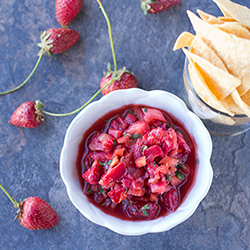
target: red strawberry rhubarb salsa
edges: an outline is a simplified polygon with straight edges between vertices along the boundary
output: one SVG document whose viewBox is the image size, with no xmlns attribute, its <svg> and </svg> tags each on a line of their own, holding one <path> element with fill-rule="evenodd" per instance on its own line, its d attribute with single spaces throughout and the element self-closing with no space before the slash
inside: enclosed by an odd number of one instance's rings
<svg viewBox="0 0 250 250">
<path fill-rule="evenodd" d="M 154 108 L 131 104 L 122 107 L 107 114 L 101 118 L 84 134 L 83 139 L 80 145 L 77 162 L 78 170 L 83 191 L 87 196 L 89 201 L 106 213 L 124 220 L 149 220 L 166 215 L 176 210 L 183 201 L 194 184 L 198 161 L 196 155 L 196 145 L 193 137 L 189 134 L 184 125 L 173 116 L 162 110 Z"/>
</svg>

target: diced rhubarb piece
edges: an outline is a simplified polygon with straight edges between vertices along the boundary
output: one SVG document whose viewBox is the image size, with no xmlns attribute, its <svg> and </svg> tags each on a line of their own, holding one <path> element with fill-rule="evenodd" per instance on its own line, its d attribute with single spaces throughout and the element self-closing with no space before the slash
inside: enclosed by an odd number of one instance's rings
<svg viewBox="0 0 250 250">
<path fill-rule="evenodd" d="M 143 109 L 144 114 L 144 118 L 147 123 L 150 123 L 155 120 L 160 120 L 158 121 L 166 122 L 166 120 L 162 112 L 159 110 L 151 108 L 147 108 Z"/>
<path fill-rule="evenodd" d="M 103 151 L 102 144 L 98 139 L 98 135 L 100 134 L 95 133 L 97 134 L 95 134 L 89 139 L 89 143 L 88 147 L 93 151 Z"/>
<path fill-rule="evenodd" d="M 90 169 L 85 172 L 82 176 L 83 179 L 90 184 L 97 184 L 101 177 L 103 171 L 101 166 L 97 160 L 96 159 Z"/>
<path fill-rule="evenodd" d="M 147 144 L 150 146 L 157 145 L 161 145 L 163 141 L 166 136 L 166 131 L 165 131 L 161 128 L 158 127 L 153 129 L 148 133 L 147 139 L 146 137 L 147 140 Z"/>
<path fill-rule="evenodd" d="M 176 188 L 172 188 L 172 189 L 168 191 L 168 192 L 163 195 L 165 205 L 167 209 L 171 211 L 175 211 L 178 208 L 179 204 L 179 196 L 178 192 Z"/>
<path fill-rule="evenodd" d="M 105 186 L 110 183 L 114 181 L 120 180 L 125 174 L 127 172 L 126 165 L 124 162 L 120 162 L 120 163 L 115 166 L 116 167 L 110 168 L 109 168 L 107 172 L 102 176 L 100 181 L 99 182 L 100 185 Z"/>
<path fill-rule="evenodd" d="M 124 121 L 129 124 L 133 124 L 137 119 L 137 117 L 133 114 L 130 112 L 128 112 L 126 116 Z"/>
<path fill-rule="evenodd" d="M 137 219 L 152 219 L 156 218 L 159 212 L 159 206 L 160 205 L 149 202 L 144 205 L 139 203 L 135 204 L 128 205 L 126 209 L 127 214 L 132 218 Z"/>
<path fill-rule="evenodd" d="M 119 125 L 119 129 L 124 130 L 129 126 L 123 119 L 123 117 L 122 119 L 119 115 L 116 119 L 116 120 Z"/>
<path fill-rule="evenodd" d="M 118 123 L 116 119 L 113 119 L 110 123 L 110 128 L 118 130 L 122 130 L 119 123 Z"/>
<path fill-rule="evenodd" d="M 147 148 L 143 151 L 143 155 L 146 157 L 147 161 L 147 163 L 151 162 L 152 161 L 157 157 L 163 155 L 163 151 L 160 149 L 162 148 L 157 145 L 153 145 L 155 146 L 152 146 L 148 148 Z"/>
<path fill-rule="evenodd" d="M 144 114 L 141 108 L 135 107 L 133 110 L 133 112 L 136 116 L 138 120 L 144 120 Z"/>
<path fill-rule="evenodd" d="M 117 204 L 121 202 L 121 201 L 126 199 L 127 197 L 126 189 L 124 188 L 120 188 L 115 190 L 110 191 L 107 193 L 110 198 L 111 199 L 113 203 Z"/>
<path fill-rule="evenodd" d="M 108 138 L 110 139 L 106 139 L 102 141 L 103 152 L 104 151 L 107 153 L 112 153 L 116 144 L 116 140 L 113 138 Z"/>
<path fill-rule="evenodd" d="M 97 160 L 103 162 L 103 164 L 106 160 L 106 153 L 104 152 L 94 152 L 90 151 L 89 154 L 89 155 L 93 160 Z"/>
<path fill-rule="evenodd" d="M 145 142 L 143 138 L 138 138 L 135 143 L 134 145 L 133 154 L 134 159 L 135 159 L 139 158 L 143 156 L 143 151 L 148 147 L 145 144 Z"/>
<path fill-rule="evenodd" d="M 121 136 L 123 132 L 124 131 L 120 130 L 110 128 L 108 131 L 108 134 L 116 138 L 117 140 L 120 136 L 121 138 Z"/>
<path fill-rule="evenodd" d="M 164 165 L 166 165 L 170 167 L 174 167 L 178 165 L 179 161 L 179 160 L 172 157 L 166 156 L 159 162 L 159 164 Z"/>
<path fill-rule="evenodd" d="M 135 164 L 137 168 L 140 168 L 146 166 L 147 162 L 146 161 L 146 157 L 144 156 L 141 157 L 135 160 Z"/>
<path fill-rule="evenodd" d="M 123 132 L 128 133 L 132 135 L 137 135 L 138 137 L 143 135 L 150 130 L 150 126 L 144 121 L 136 121 L 135 123 L 129 126 L 130 127 Z"/>
<path fill-rule="evenodd" d="M 169 182 L 167 179 L 166 181 L 162 182 L 164 181 L 160 181 L 156 183 L 150 183 L 148 184 L 150 188 L 152 193 L 159 194 L 164 194 L 162 193 L 166 192 Z"/>
</svg>

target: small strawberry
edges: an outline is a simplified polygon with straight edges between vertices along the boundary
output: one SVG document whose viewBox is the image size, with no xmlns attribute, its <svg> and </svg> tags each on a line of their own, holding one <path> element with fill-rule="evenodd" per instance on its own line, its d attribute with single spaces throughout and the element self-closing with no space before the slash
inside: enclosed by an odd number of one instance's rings
<svg viewBox="0 0 250 250">
<path fill-rule="evenodd" d="M 140 0 L 141 2 L 141 8 L 143 12 L 146 16 L 147 13 L 153 14 L 156 14 L 164 11 L 168 9 L 173 6 L 178 5 L 180 2 L 180 0 Z"/>
<path fill-rule="evenodd" d="M 133 74 L 130 71 L 126 70 L 125 71 L 118 80 L 114 81 L 105 88 L 102 90 L 102 94 L 105 95 L 115 90 L 133 88 L 137 88 L 138 86 L 137 81 Z M 115 71 L 111 71 L 111 70 L 108 65 L 108 71 L 105 73 L 103 78 L 101 79 L 100 86 L 102 88 L 111 80 L 121 74 L 122 70 Z"/>
<path fill-rule="evenodd" d="M 108 72 L 104 73 L 104 77 L 101 79 L 100 86 L 102 90 L 103 95 L 105 95 L 110 92 L 115 90 L 122 89 L 134 88 L 138 87 L 137 81 L 133 74 L 130 71 L 122 69 L 118 70 L 117 69 L 116 57 L 115 55 L 111 26 L 110 21 L 106 12 L 100 0 L 96 0 L 99 4 L 103 14 L 107 22 L 109 33 L 111 48 L 113 57 L 114 65 L 114 71 L 111 71 L 111 64 L 108 64 Z M 120 76 L 117 81 L 115 79 L 120 75 Z"/>
<path fill-rule="evenodd" d="M 58 222 L 59 218 L 57 214 L 49 204 L 42 199 L 38 197 L 29 197 L 20 203 L 13 199 L 3 187 L 0 183 L 0 187 L 5 193 L 8 197 L 13 203 L 16 208 L 18 208 L 15 219 L 18 218 L 21 225 L 26 228 L 31 230 L 48 229 L 49 229 L 55 226 Z"/>
<path fill-rule="evenodd" d="M 67 27 L 75 17 L 80 11 L 82 7 L 83 3 L 83 1 L 81 0 L 56 0 L 56 17 L 59 24 L 64 27 Z"/>
<path fill-rule="evenodd" d="M 44 119 L 43 115 L 40 110 L 41 107 L 43 107 L 43 104 L 38 101 L 36 101 L 36 103 L 31 101 L 27 101 L 27 102 L 22 103 L 14 112 L 12 115 L 10 120 L 9 121 L 10 124 L 15 126 L 27 128 L 34 128 L 40 125 L 41 123 Z"/>
<path fill-rule="evenodd" d="M 78 33 L 78 32 L 68 28 L 53 28 L 46 31 L 44 31 L 41 36 L 41 43 L 38 44 L 39 47 L 41 47 L 39 54 L 44 54 L 47 52 L 49 56 L 51 54 L 49 53 L 55 54 L 59 54 L 65 51 L 71 47 L 78 41 L 80 37 Z"/>
<path fill-rule="evenodd" d="M 0 92 L 0 95 L 3 95 L 11 93 L 19 89 L 29 80 L 36 70 L 40 62 L 43 55 L 47 52 L 48 55 L 55 54 L 59 54 L 65 51 L 71 47 L 80 39 L 79 33 L 71 29 L 65 28 L 53 28 L 46 31 L 42 32 L 41 37 L 41 41 L 42 42 L 37 45 L 42 48 L 38 54 L 39 57 L 35 66 L 30 74 L 30 75 L 25 79 L 26 80 L 16 87 L 10 90 L 4 92 Z"/>
</svg>

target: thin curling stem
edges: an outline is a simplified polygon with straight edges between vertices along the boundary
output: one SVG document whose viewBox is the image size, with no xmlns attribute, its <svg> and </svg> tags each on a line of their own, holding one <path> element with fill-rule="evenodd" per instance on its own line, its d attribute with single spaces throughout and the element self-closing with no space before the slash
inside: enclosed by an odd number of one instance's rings
<svg viewBox="0 0 250 250">
<path fill-rule="evenodd" d="M 114 47 L 113 39 L 112 35 L 112 31 L 110 21 L 108 16 L 100 0 L 97 0 L 97 1 L 99 4 L 103 14 L 107 22 L 109 34 L 111 47 L 113 58 L 114 67 L 114 71 L 117 71 L 117 65 L 115 52 Z"/>
<path fill-rule="evenodd" d="M 20 85 L 10 90 L 4 92 L 0 92 L 0 95 L 3 95 L 11 93 L 21 88 L 24 84 L 28 82 L 28 81 L 34 73 L 36 70 L 40 62 L 43 55 L 43 53 L 41 53 L 39 56 L 39 57 L 35 66 L 30 74 L 26 79 L 25 81 L 20 84 Z M 42 52 L 44 51 L 44 48 L 43 50 Z"/>
<path fill-rule="evenodd" d="M 12 202 L 15 206 L 16 207 L 18 207 L 18 205 L 16 201 L 12 198 L 2 185 L 0 183 L 0 187 Z"/>
<path fill-rule="evenodd" d="M 52 113 L 47 111 L 41 110 L 43 113 L 51 116 L 58 116 L 56 117 L 68 116 L 74 114 L 78 112 L 88 105 L 101 91 L 109 85 L 117 80 L 119 80 L 121 76 L 122 76 L 125 71 L 126 68 L 124 66 L 123 70 L 120 75 L 115 78 L 112 79 L 99 90 L 83 105 L 79 108 L 73 111 L 68 113 L 60 114 Z"/>
</svg>

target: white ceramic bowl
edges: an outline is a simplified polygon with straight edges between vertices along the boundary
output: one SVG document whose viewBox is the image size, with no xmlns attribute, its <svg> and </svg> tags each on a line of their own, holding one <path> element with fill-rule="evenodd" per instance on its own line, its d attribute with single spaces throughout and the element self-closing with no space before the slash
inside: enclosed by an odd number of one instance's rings
<svg viewBox="0 0 250 250">
<path fill-rule="evenodd" d="M 67 130 L 61 154 L 60 163 L 60 168 L 61 176 L 66 186 L 69 197 L 76 208 L 87 218 L 91 221 L 99 225 L 106 227 L 115 232 L 126 235 L 140 235 L 148 233 L 167 231 L 177 225 L 189 218 L 194 212 L 201 201 L 207 193 L 211 185 L 213 174 L 212 168 L 210 163 L 210 159 L 212 150 L 212 144 L 210 135 L 198 117 L 186 108 L 184 102 L 173 94 L 163 91 L 146 91 L 139 89 L 129 89 L 127 90 L 121 90 L 113 92 L 103 97 L 98 101 L 92 103 L 82 110 L 74 119 Z M 149 221 L 138 221 L 140 222 L 125 221 L 111 216 L 104 213 L 92 204 L 88 202 L 87 197 L 83 194 L 79 180 L 77 171 L 76 162 L 78 151 L 78 147 L 86 130 L 99 118 L 110 111 L 130 103 L 135 104 L 143 104 L 165 110 L 170 113 L 184 123 L 190 134 L 192 134 L 196 142 L 199 164 L 196 181 L 192 189 L 184 201 L 176 211 L 166 216 Z"/>
</svg>

